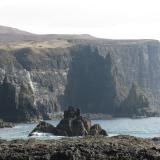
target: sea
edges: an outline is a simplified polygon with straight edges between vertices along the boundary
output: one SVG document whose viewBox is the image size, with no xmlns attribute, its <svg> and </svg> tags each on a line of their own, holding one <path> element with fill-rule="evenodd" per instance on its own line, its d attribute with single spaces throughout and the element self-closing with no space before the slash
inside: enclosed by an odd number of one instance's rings
<svg viewBox="0 0 160 160">
<path fill-rule="evenodd" d="M 109 136 L 124 135 L 129 135 L 138 137 L 147 138 L 160 137 L 160 117 L 152 117 L 150 118 L 142 118 L 136 119 L 124 118 L 120 118 L 105 120 L 92 120 L 92 124 L 96 124 L 97 123 L 101 125 L 103 129 L 105 129 L 107 132 Z M 3 139 L 11 140 L 16 139 L 26 139 L 33 138 L 45 140 L 48 139 L 58 139 L 63 138 L 59 136 L 55 136 L 51 134 L 39 133 L 35 133 L 34 136 L 30 137 L 28 137 L 28 135 L 34 128 L 37 124 L 38 123 L 18 123 L 20 124 L 16 124 L 16 126 L 12 128 L 1 128 L 0 131 L 0 138 Z M 55 127 L 59 122 L 59 120 L 50 120 L 46 122 L 53 124 Z"/>
</svg>

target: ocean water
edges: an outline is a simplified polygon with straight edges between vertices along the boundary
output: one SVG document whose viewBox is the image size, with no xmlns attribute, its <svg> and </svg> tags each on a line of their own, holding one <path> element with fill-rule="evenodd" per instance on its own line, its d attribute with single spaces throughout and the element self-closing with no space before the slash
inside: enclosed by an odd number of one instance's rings
<svg viewBox="0 0 160 160">
<path fill-rule="evenodd" d="M 160 137 L 160 117 L 155 117 L 153 118 L 134 119 L 124 118 L 120 118 L 108 120 L 94 120 L 93 119 L 92 124 L 98 123 L 106 130 L 109 135 L 109 136 L 120 135 L 132 135 L 138 137 L 149 138 L 156 137 Z M 36 124 L 20 123 L 22 124 L 18 124 L 13 128 L 6 128 L 0 129 L 0 138 L 9 140 L 14 139 L 28 139 L 28 135 L 37 124 L 35 123 Z M 54 136 L 50 134 L 39 133 L 35 133 L 35 135 L 31 138 L 44 139 L 57 139 L 62 138 L 58 136 Z M 51 121 L 46 121 L 54 125 L 57 125 L 59 121 L 60 120 L 49 120 Z"/>
</svg>

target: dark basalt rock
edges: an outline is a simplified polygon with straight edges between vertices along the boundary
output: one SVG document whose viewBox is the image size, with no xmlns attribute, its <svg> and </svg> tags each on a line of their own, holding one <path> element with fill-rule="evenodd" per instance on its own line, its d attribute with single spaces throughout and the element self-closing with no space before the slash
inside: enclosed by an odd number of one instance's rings
<svg viewBox="0 0 160 160">
<path fill-rule="evenodd" d="M 36 126 L 37 127 L 33 129 L 33 131 L 28 135 L 31 136 L 32 136 L 34 132 L 38 132 L 49 133 L 56 133 L 56 128 L 52 125 L 44 121 L 42 121 Z"/>
<path fill-rule="evenodd" d="M 89 133 L 89 132 L 91 125 L 91 121 L 88 119 L 84 117 L 80 116 L 80 110 L 78 109 L 72 108 L 74 107 L 69 107 L 68 110 L 64 111 L 64 120 L 63 118 L 57 126 L 57 129 L 60 130 L 66 131 L 68 136 L 81 136 L 88 135 Z"/>
<path fill-rule="evenodd" d="M 26 140 L 16 140 L 10 141 L 0 140 L 0 159 L 3 160 L 36 160 L 92 160 L 160 160 L 160 151 L 158 146 L 151 140 L 143 139 L 130 136 L 118 136 L 112 137 L 98 136 L 94 137 L 90 136 L 87 136 L 82 138 L 65 138 L 58 140 L 47 140 L 45 141 L 32 139 Z"/>
<path fill-rule="evenodd" d="M 90 129 L 90 135 L 102 135 L 107 136 L 108 135 L 106 131 L 102 129 L 100 125 L 98 124 L 94 124 Z"/>
<path fill-rule="evenodd" d="M 38 132 L 51 133 L 55 135 L 64 136 L 78 136 L 95 135 L 103 135 L 107 136 L 107 135 L 106 131 L 102 129 L 100 125 L 98 124 L 91 126 L 91 120 L 90 120 L 86 118 L 81 116 L 80 113 L 80 109 L 76 109 L 72 107 L 69 107 L 68 110 L 64 111 L 64 117 L 59 123 L 56 127 L 55 127 L 48 123 L 43 121 L 38 124 L 29 135 L 30 136 L 31 136 L 35 133 L 33 132 Z"/>
</svg>

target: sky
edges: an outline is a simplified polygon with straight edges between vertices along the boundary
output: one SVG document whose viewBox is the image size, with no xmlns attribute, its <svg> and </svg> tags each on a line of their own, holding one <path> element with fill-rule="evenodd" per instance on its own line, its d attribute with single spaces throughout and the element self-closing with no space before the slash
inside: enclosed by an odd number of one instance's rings
<svg viewBox="0 0 160 160">
<path fill-rule="evenodd" d="M 3 25 L 21 29 L 34 33 L 43 34 L 90 34 L 97 37 L 115 39 L 160 39 L 160 0 L 0 0 L 0 25 Z"/>
</svg>

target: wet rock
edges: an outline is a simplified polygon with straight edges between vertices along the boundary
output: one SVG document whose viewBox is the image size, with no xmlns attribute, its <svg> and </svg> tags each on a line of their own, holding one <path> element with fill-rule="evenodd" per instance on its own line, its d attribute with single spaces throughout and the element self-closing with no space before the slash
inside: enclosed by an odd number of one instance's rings
<svg viewBox="0 0 160 160">
<path fill-rule="evenodd" d="M 108 136 L 107 132 L 105 132 L 107 131 L 103 129 L 99 132 L 99 136 L 100 135 Z"/>
<path fill-rule="evenodd" d="M 80 109 L 69 106 L 68 110 L 64 111 L 64 117 L 59 123 L 56 127 L 52 126 L 52 125 L 45 122 L 44 121 L 39 123 L 36 127 L 29 135 L 30 136 L 32 136 L 33 133 L 36 132 L 53 133 L 51 134 L 62 136 L 70 136 L 70 137 L 74 136 L 78 136 L 95 135 L 107 135 L 106 131 L 102 129 L 100 125 L 96 124 L 96 125 L 91 126 L 91 120 L 90 120 L 87 118 L 80 115 Z"/>
<path fill-rule="evenodd" d="M 56 128 L 52 125 L 44 121 L 41 121 L 32 131 L 29 135 L 30 136 L 32 136 L 34 133 L 35 132 L 49 133 L 56 134 Z"/>
<path fill-rule="evenodd" d="M 88 134 L 93 135 L 102 135 L 107 136 L 107 132 L 101 128 L 102 127 L 98 124 L 94 124 L 90 129 L 90 133 Z"/>
</svg>

